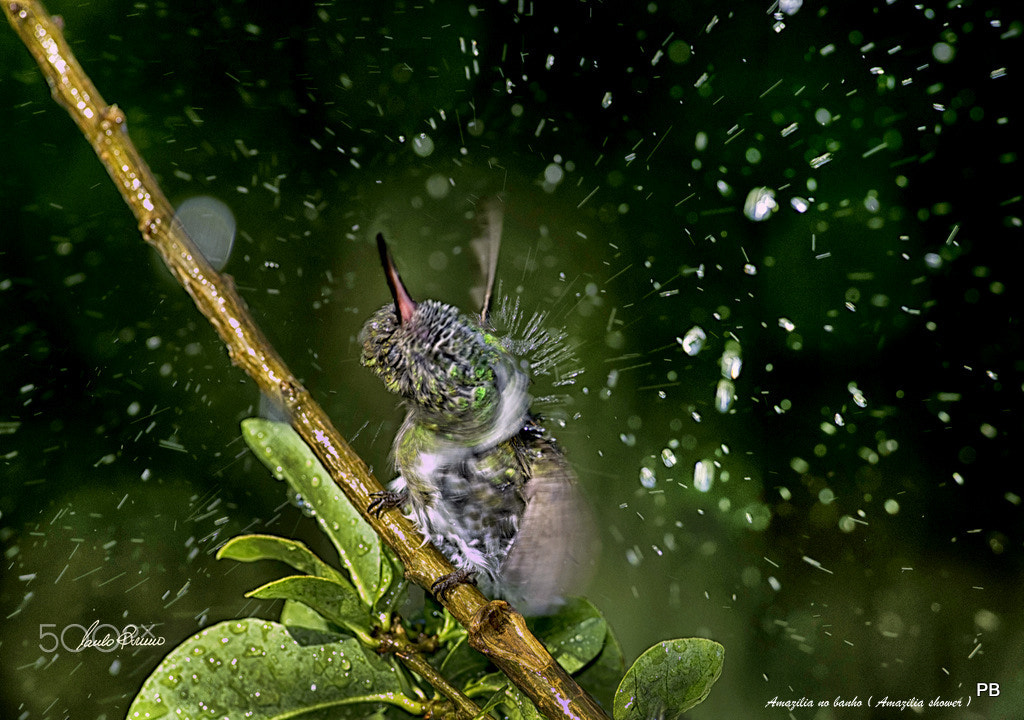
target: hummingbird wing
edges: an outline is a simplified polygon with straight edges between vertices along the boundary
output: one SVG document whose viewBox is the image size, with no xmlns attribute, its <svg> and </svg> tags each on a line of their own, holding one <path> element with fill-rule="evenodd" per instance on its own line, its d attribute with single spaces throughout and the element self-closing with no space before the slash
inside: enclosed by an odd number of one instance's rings
<svg viewBox="0 0 1024 720">
<path fill-rule="evenodd" d="M 503 228 L 503 210 L 498 197 L 488 197 L 477 202 L 476 215 L 479 228 L 477 236 L 470 243 L 481 267 L 483 284 L 474 286 L 471 290 L 472 297 L 481 307 L 481 322 L 487 324 L 496 276 L 496 270 Z"/>
<path fill-rule="evenodd" d="M 499 572 L 501 595 L 527 615 L 551 614 L 563 603 L 567 592 L 580 590 L 589 577 L 597 551 L 597 538 L 590 509 L 579 491 L 575 475 L 561 451 L 548 440 L 541 439 L 535 453 L 530 476 L 522 490 L 526 505 L 515 540 Z"/>
</svg>

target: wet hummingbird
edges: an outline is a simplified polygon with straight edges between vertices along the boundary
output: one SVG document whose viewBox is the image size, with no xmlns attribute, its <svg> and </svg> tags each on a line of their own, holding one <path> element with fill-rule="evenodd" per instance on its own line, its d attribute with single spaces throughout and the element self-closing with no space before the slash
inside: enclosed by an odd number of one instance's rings
<svg viewBox="0 0 1024 720">
<path fill-rule="evenodd" d="M 403 284 L 382 235 L 376 236 L 380 257 L 393 300 L 371 316 L 359 334 L 362 364 L 372 370 L 390 391 L 402 397 L 408 413 L 394 441 L 393 457 L 399 476 L 370 504 L 371 513 L 400 506 L 456 569 L 433 584 L 432 591 L 441 598 L 461 582 L 477 582 L 485 594 L 504 598 L 529 615 L 553 612 L 563 601 L 565 592 L 576 587 L 585 575 L 594 544 L 589 511 L 578 492 L 575 474 L 541 420 L 531 410 L 529 349 L 550 355 L 557 338 L 535 330 L 530 341 L 497 336 L 488 316 L 501 234 L 502 215 L 496 200 L 487 200 L 478 207 L 483 233 L 473 244 L 486 275 L 481 313 L 469 316 L 453 306 L 434 300 L 414 301 Z"/>
</svg>

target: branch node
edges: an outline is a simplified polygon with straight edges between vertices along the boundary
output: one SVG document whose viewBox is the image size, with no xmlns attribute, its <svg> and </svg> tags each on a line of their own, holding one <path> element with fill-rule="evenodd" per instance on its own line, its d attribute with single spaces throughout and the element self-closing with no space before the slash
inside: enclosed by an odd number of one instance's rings
<svg viewBox="0 0 1024 720">
<path fill-rule="evenodd" d="M 489 657 L 515 656 L 532 671 L 539 672 L 548 667 L 548 663 L 538 660 L 549 656 L 541 643 L 531 634 L 526 625 L 524 617 L 505 601 L 493 600 L 481 608 L 473 617 L 468 627 L 470 645 Z"/>
<path fill-rule="evenodd" d="M 126 117 L 123 111 L 114 103 L 106 106 L 101 112 L 100 121 L 101 127 L 105 133 L 109 135 L 111 130 L 116 126 L 120 128 L 122 132 L 127 132 Z"/>
<path fill-rule="evenodd" d="M 289 378 L 281 381 L 279 386 L 283 400 L 289 408 L 294 404 L 295 404 L 300 395 L 301 389 Z"/>
</svg>

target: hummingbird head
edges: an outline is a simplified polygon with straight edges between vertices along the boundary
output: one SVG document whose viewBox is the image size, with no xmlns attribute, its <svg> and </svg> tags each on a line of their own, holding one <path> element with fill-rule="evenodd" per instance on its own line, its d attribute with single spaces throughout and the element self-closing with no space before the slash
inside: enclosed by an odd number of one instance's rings
<svg viewBox="0 0 1024 720">
<path fill-rule="evenodd" d="M 474 425 L 489 420 L 499 403 L 506 355 L 494 339 L 473 319 L 452 306 L 434 300 L 414 301 L 405 288 L 391 258 L 382 235 L 378 234 L 377 241 L 383 267 L 394 300 L 374 313 L 360 331 L 359 340 L 362 345 L 361 363 L 380 377 L 388 390 L 408 400 L 416 409 L 441 426 L 470 420 Z"/>
</svg>

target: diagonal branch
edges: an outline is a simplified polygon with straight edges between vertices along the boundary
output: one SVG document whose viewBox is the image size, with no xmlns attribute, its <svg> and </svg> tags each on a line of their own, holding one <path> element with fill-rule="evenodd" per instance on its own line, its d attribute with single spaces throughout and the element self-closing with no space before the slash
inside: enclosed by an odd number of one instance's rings
<svg viewBox="0 0 1024 720">
<path fill-rule="evenodd" d="M 264 394 L 276 401 L 288 415 L 291 424 L 315 452 L 342 491 L 405 564 L 407 576 L 425 588 L 454 569 L 434 547 L 425 544 L 412 523 L 397 513 L 386 513 L 380 518 L 366 512 L 372 493 L 383 489 L 362 461 L 332 425 L 328 417 L 284 363 L 257 326 L 229 277 L 216 273 L 174 218 L 174 212 L 148 167 L 128 136 L 124 113 L 115 105 L 107 105 L 75 59 L 59 28 L 40 3 L 29 0 L 0 0 L 10 23 L 38 63 L 58 103 L 64 106 L 90 143 L 137 219 L 142 237 L 159 252 L 164 262 L 223 340 L 233 364 L 244 370 Z M 470 644 L 491 659 L 549 718 L 607 718 L 597 703 L 572 680 L 527 629 L 523 617 L 503 601 L 489 601 L 471 585 L 459 585 L 444 601 L 446 608 L 468 629 Z"/>
</svg>

